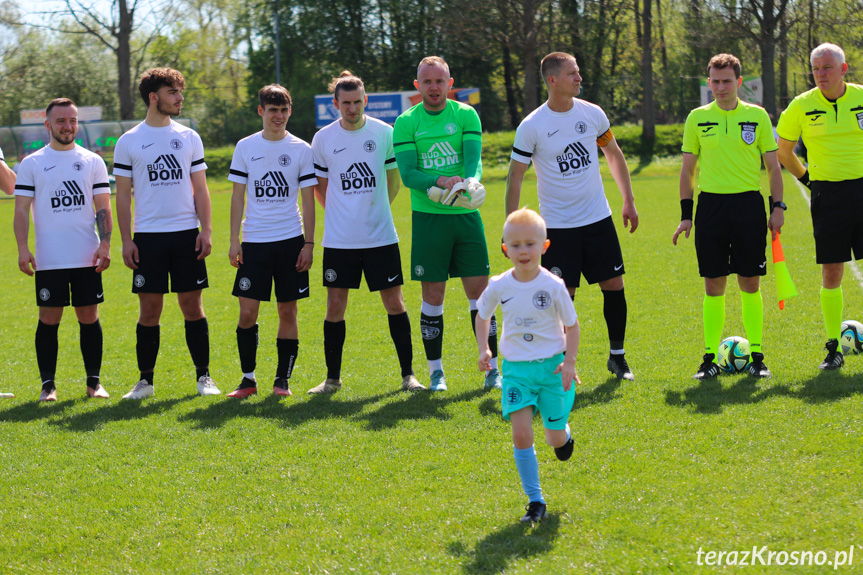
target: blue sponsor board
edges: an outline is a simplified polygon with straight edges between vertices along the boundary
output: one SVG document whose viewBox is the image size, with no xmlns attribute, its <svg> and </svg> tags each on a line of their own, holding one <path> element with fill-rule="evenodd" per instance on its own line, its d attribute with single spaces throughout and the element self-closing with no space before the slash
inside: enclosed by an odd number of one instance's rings
<svg viewBox="0 0 863 575">
<path fill-rule="evenodd" d="M 396 119 L 403 111 L 403 94 L 398 93 L 374 93 L 368 94 L 368 103 L 365 108 L 365 114 L 378 119 L 392 125 Z M 339 112 L 333 104 L 332 95 L 315 95 L 316 127 L 321 129 L 339 118 Z"/>
</svg>

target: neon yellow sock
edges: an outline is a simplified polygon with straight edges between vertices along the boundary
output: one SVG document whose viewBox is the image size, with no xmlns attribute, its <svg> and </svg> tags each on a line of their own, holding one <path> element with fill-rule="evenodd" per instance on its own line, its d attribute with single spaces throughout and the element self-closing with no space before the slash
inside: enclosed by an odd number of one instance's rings
<svg viewBox="0 0 863 575">
<path fill-rule="evenodd" d="M 744 327 L 750 346 L 750 351 L 756 353 L 761 353 L 761 346 L 763 330 L 763 302 L 760 290 L 754 293 L 741 292 L 741 308 Z"/>
<path fill-rule="evenodd" d="M 822 287 L 820 293 L 821 307 L 826 331 L 828 339 L 839 339 L 841 330 L 842 314 L 844 305 L 842 288 L 841 286 L 836 288 L 830 289 Z"/>
<path fill-rule="evenodd" d="M 703 306 L 703 317 L 705 348 L 705 353 L 717 355 L 725 320 L 725 295 L 719 296 L 711 296 L 705 295 Z"/>
</svg>

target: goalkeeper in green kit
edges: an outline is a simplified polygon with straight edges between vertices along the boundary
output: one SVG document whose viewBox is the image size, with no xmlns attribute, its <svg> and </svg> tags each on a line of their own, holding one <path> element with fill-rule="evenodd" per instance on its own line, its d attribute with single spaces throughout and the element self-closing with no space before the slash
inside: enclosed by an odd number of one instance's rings
<svg viewBox="0 0 863 575">
<path fill-rule="evenodd" d="M 470 305 L 472 327 L 477 313 L 477 300 L 488 284 L 489 260 L 483 225 L 478 210 L 484 199 L 486 191 L 480 182 L 482 173 L 481 156 L 482 127 L 476 111 L 470 106 L 448 99 L 447 95 L 453 84 L 447 63 L 440 57 L 430 56 L 420 62 L 414 84 L 422 97 L 422 102 L 412 107 L 397 118 L 394 129 L 394 151 L 403 182 L 411 191 L 412 222 L 411 279 L 422 283 L 421 331 L 430 373 L 429 391 L 445 391 L 447 387 L 442 364 L 443 314 L 446 283 L 450 277 L 460 277 Z M 484 381 L 485 390 L 501 388 L 501 377 L 497 364 L 496 320 L 492 316 L 489 343 L 493 357 Z"/>
</svg>

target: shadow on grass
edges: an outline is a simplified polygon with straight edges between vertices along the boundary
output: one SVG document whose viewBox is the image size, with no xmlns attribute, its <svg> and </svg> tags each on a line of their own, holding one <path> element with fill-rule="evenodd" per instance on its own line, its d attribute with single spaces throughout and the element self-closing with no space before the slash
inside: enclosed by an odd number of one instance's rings
<svg viewBox="0 0 863 575">
<path fill-rule="evenodd" d="M 272 395 L 261 401 L 256 402 L 243 400 L 227 399 L 179 416 L 178 421 L 192 423 L 194 428 L 204 430 L 221 428 L 230 420 L 242 417 L 252 417 L 277 420 L 283 427 L 295 427 L 312 420 L 350 417 L 361 411 L 366 406 L 401 393 L 401 391 L 392 391 L 387 393 L 345 401 L 338 400 L 338 394 L 319 395 L 311 396 L 308 401 L 294 402 L 290 399 L 284 400 Z"/>
<path fill-rule="evenodd" d="M 117 403 L 108 404 L 93 410 L 49 422 L 51 424 L 66 430 L 74 432 L 91 432 L 113 421 L 143 419 L 166 412 L 181 403 L 197 398 L 197 394 L 190 395 L 178 398 L 159 400 L 122 400 Z"/>
<path fill-rule="evenodd" d="M 30 422 L 42 419 L 47 419 L 61 414 L 78 403 L 85 400 L 82 398 L 77 398 L 63 401 L 41 403 L 36 400 L 20 404 L 0 412 L 0 422 L 8 422 L 23 423 Z"/>
<path fill-rule="evenodd" d="M 455 395 L 427 392 L 412 393 L 403 401 L 389 403 L 370 413 L 358 415 L 356 420 L 366 420 L 366 428 L 371 431 L 376 431 L 393 428 L 401 421 L 406 420 L 434 419 L 445 420 L 451 416 L 444 409 L 451 404 L 470 401 L 487 393 L 482 389 L 475 389 Z"/>
<path fill-rule="evenodd" d="M 606 382 L 587 392 L 579 392 L 577 387 L 572 411 L 593 405 L 608 403 L 620 396 L 617 392 L 622 382 L 614 376 L 610 376 Z"/>
<path fill-rule="evenodd" d="M 705 380 L 681 392 L 674 390 L 666 390 L 666 405 L 681 407 L 691 407 L 695 413 L 710 414 L 721 413 L 724 405 L 740 405 L 755 404 L 773 397 L 787 397 L 800 400 L 810 404 L 818 404 L 838 401 L 863 392 L 863 380 L 856 376 L 845 374 L 841 372 L 822 372 L 799 385 L 791 386 L 784 384 L 760 389 L 759 384 L 768 385 L 770 380 L 759 380 L 753 377 L 746 377 L 736 381 L 730 386 L 723 385 L 722 377 Z"/>
<path fill-rule="evenodd" d="M 560 525 L 560 512 L 548 514 L 548 518 L 535 526 L 518 522 L 495 531 L 478 542 L 473 550 L 466 549 L 463 543 L 459 541 L 451 543 L 448 547 L 448 552 L 455 557 L 465 557 L 470 561 L 461 566 L 464 572 L 470 574 L 493 574 L 506 572 L 513 561 L 526 559 L 551 552 L 554 548 Z"/>
</svg>

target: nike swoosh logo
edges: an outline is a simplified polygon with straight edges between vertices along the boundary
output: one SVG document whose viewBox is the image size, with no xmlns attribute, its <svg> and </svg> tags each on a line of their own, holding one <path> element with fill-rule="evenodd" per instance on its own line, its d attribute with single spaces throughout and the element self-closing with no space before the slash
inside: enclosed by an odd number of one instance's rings
<svg viewBox="0 0 863 575">
<path fill-rule="evenodd" d="M 389 276 L 388 278 L 388 282 L 392 282 L 399 277 L 400 274 L 397 274 L 397 275 L 390 278 Z"/>
<path fill-rule="evenodd" d="M 103 293 L 105 292 L 103 292 L 97 295 L 97 299 L 100 298 L 104 297 L 103 296 Z"/>
<path fill-rule="evenodd" d="M 415 133 L 415 137 L 418 137 L 428 133 L 428 131 L 423 131 L 425 132 L 417 132 Z"/>
<path fill-rule="evenodd" d="M 549 418 L 548 422 L 555 422 L 560 420 L 564 417 L 562 416 L 560 417 L 555 419 Z"/>
<path fill-rule="evenodd" d="M 764 262 L 760 265 L 759 264 L 759 268 L 765 268 L 766 264 L 766 261 Z"/>
<path fill-rule="evenodd" d="M 619 271 L 623 266 L 623 264 L 618 265 L 620 266 L 614 266 L 614 270 L 617 271 Z"/>
<path fill-rule="evenodd" d="M 333 153 L 336 154 L 340 153 L 340 152 L 345 150 L 347 148 L 344 148 L 336 150 L 334 148 Z"/>
<path fill-rule="evenodd" d="M 501 303 L 502 305 L 506 303 L 512 299 L 514 299 L 511 297 L 505 300 L 501 300 Z"/>
<path fill-rule="evenodd" d="M 552 136 L 560 131 L 559 129 L 552 132 L 548 132 L 547 135 L 548 137 L 552 137 Z"/>
<path fill-rule="evenodd" d="M 54 166 L 43 168 L 44 173 L 45 172 L 50 171 L 52 169 L 56 167 L 56 165 Z"/>
<path fill-rule="evenodd" d="M 205 278 L 201 280 L 196 280 L 197 284 L 200 285 L 207 281 L 207 278 Z"/>
<path fill-rule="evenodd" d="M 299 289 L 299 293 L 306 293 L 304 292 L 308 291 L 309 287 L 304 287 L 306 288 L 301 288 Z"/>
<path fill-rule="evenodd" d="M 146 149 L 155 144 L 153 143 L 149 143 L 151 144 L 142 145 L 142 149 Z"/>
<path fill-rule="evenodd" d="M 256 161 L 264 158 L 263 156 L 261 157 L 253 157 L 252 156 L 251 161 Z"/>
</svg>

